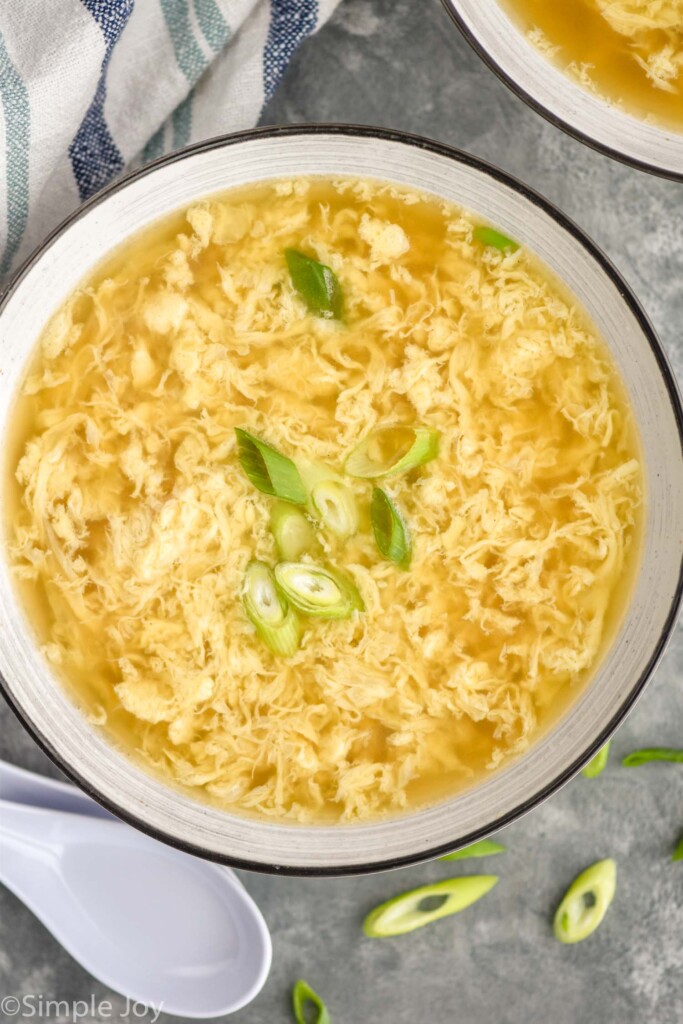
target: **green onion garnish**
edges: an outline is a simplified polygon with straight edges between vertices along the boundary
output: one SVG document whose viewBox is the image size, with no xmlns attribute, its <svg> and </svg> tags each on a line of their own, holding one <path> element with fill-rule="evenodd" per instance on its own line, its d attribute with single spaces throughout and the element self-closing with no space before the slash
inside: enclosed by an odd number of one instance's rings
<svg viewBox="0 0 683 1024">
<path fill-rule="evenodd" d="M 622 762 L 623 766 L 632 767 L 639 766 L 654 761 L 658 761 L 683 763 L 683 749 L 661 748 L 648 748 L 635 751 L 625 757 Z"/>
<path fill-rule="evenodd" d="M 592 865 L 576 878 L 561 901 L 554 918 L 554 934 L 559 941 L 567 944 L 581 941 L 589 936 L 601 923 L 613 899 L 616 888 L 616 863 L 611 859 L 606 859 Z"/>
<path fill-rule="evenodd" d="M 327 319 L 341 319 L 343 312 L 343 294 L 339 280 L 331 268 L 292 248 L 286 248 L 285 255 L 292 285 L 311 313 Z"/>
<path fill-rule="evenodd" d="M 506 847 L 501 844 L 489 839 L 485 839 L 453 853 L 447 854 L 439 859 L 443 861 L 455 861 L 464 859 L 485 857 L 495 855 L 506 852 Z"/>
<path fill-rule="evenodd" d="M 296 1024 L 331 1024 L 331 1018 L 324 1002 L 304 980 L 298 980 L 294 986 L 292 996 L 293 1008 Z M 307 1003 L 311 1003 L 317 1012 L 317 1017 L 307 1017 L 305 1008 Z"/>
<path fill-rule="evenodd" d="M 594 778 L 600 775 L 606 766 L 608 761 L 611 742 L 609 740 L 585 767 L 581 773 L 587 778 Z"/>
<path fill-rule="evenodd" d="M 359 519 L 357 505 L 355 497 L 351 490 L 342 483 L 334 480 L 322 480 L 312 487 L 311 496 L 311 504 L 315 514 L 322 524 L 341 540 L 345 540 L 357 532 Z"/>
<path fill-rule="evenodd" d="M 683 835 L 675 848 L 672 858 L 674 862 L 683 860 Z"/>
<path fill-rule="evenodd" d="M 270 568 L 262 562 L 252 561 L 247 568 L 242 591 L 242 599 L 246 614 L 255 627 L 260 637 L 275 654 L 287 657 L 292 655 L 299 649 L 301 629 L 296 614 L 289 608 L 287 602 L 278 592 L 273 574 Z"/>
<path fill-rule="evenodd" d="M 403 517 L 386 492 L 378 487 L 374 487 L 371 502 L 371 520 L 377 546 L 382 554 L 403 569 L 408 569 L 412 556 L 412 544 L 409 529 Z"/>
<path fill-rule="evenodd" d="M 273 507 L 271 514 L 271 528 L 281 557 L 288 561 L 295 561 L 311 549 L 315 542 L 315 536 L 313 528 L 305 514 L 298 508 L 286 503 L 276 503 Z"/>
<path fill-rule="evenodd" d="M 306 615 L 324 619 L 345 619 L 351 617 L 354 611 L 364 611 L 364 603 L 355 585 L 349 578 L 328 568 L 310 563 L 298 562 L 283 562 L 275 567 L 275 576 L 278 586 L 290 603 Z"/>
<path fill-rule="evenodd" d="M 398 896 L 378 906 L 366 916 L 363 927 L 365 934 L 370 937 L 389 937 L 407 933 L 446 916 L 459 912 L 483 897 L 498 881 L 497 876 L 470 876 L 452 879 L 421 887 Z"/>
<path fill-rule="evenodd" d="M 360 478 L 369 479 L 392 476 L 407 472 L 428 462 L 437 457 L 439 448 L 439 434 L 436 430 L 420 427 L 416 428 L 399 425 L 376 428 L 347 457 L 344 468 L 349 475 Z"/>
<path fill-rule="evenodd" d="M 483 244 L 497 249 L 502 252 L 516 252 L 519 248 L 519 244 L 493 228 L 485 226 L 479 226 L 473 230 L 473 238 Z"/>
<path fill-rule="evenodd" d="M 294 462 L 271 445 L 257 438 L 242 428 L 234 428 L 238 444 L 238 458 L 245 473 L 253 485 L 262 492 L 296 504 L 305 504 L 307 500 L 307 493 Z"/>
</svg>

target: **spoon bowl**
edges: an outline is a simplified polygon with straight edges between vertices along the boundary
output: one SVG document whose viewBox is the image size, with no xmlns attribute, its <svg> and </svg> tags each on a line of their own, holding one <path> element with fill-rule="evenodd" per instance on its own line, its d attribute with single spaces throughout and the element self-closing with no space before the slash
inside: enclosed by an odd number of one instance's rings
<svg viewBox="0 0 683 1024">
<path fill-rule="evenodd" d="M 265 981 L 272 960 L 269 932 L 257 907 L 231 872 L 174 850 L 114 821 L 0 801 L 0 879 L 27 905 L 71 955 L 102 983 L 134 1000 L 188 1018 L 212 1017 L 235 1012 L 253 999 Z"/>
</svg>

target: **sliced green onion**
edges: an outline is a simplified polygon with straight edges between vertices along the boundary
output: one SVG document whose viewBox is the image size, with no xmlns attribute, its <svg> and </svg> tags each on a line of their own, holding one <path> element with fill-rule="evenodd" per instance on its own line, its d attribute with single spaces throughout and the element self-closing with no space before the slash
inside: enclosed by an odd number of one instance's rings
<svg viewBox="0 0 683 1024">
<path fill-rule="evenodd" d="M 611 859 L 605 859 L 594 864 L 578 876 L 567 891 L 556 912 L 554 922 L 554 934 L 559 941 L 568 944 L 582 941 L 595 931 L 601 923 L 613 899 L 616 889 L 616 862 Z"/>
<path fill-rule="evenodd" d="M 623 759 L 622 764 L 629 767 L 639 766 L 654 761 L 658 761 L 683 763 L 683 749 L 661 748 L 647 748 L 632 752 Z"/>
<path fill-rule="evenodd" d="M 611 741 L 608 741 L 585 767 L 582 771 L 583 776 L 587 778 L 594 778 L 600 775 L 608 763 L 609 753 Z"/>
<path fill-rule="evenodd" d="M 407 933 L 446 916 L 459 912 L 483 897 L 498 881 L 497 876 L 470 876 L 451 879 L 418 888 L 398 896 L 378 906 L 366 916 L 363 927 L 365 934 L 370 937 L 389 937 Z"/>
<path fill-rule="evenodd" d="M 276 582 L 288 601 L 306 615 L 324 619 L 347 619 L 357 610 L 364 611 L 364 603 L 354 583 L 345 576 L 328 568 L 310 563 L 298 562 L 283 562 L 276 566 L 275 571 Z"/>
<path fill-rule="evenodd" d="M 311 490 L 311 503 L 315 514 L 322 524 L 341 540 L 345 540 L 357 532 L 359 520 L 357 503 L 353 492 L 342 483 L 332 479 L 319 481 Z"/>
<path fill-rule="evenodd" d="M 331 268 L 292 248 L 288 248 L 284 251 L 292 285 L 311 313 L 327 319 L 341 319 L 343 312 L 343 294 L 339 280 Z"/>
<path fill-rule="evenodd" d="M 294 986 L 292 996 L 293 1008 L 296 1024 L 307 1024 L 305 1007 L 307 1003 L 313 1004 L 317 1012 L 317 1017 L 309 1019 L 311 1024 L 331 1024 L 331 1018 L 324 1002 L 304 980 L 298 980 Z"/>
<path fill-rule="evenodd" d="M 483 244 L 497 249 L 502 252 L 516 252 L 519 248 L 519 244 L 495 229 L 485 226 L 479 226 L 473 230 L 473 238 Z"/>
<path fill-rule="evenodd" d="M 375 429 L 347 456 L 344 467 L 347 474 L 358 478 L 369 479 L 392 476 L 407 472 L 436 458 L 439 450 L 439 432 L 430 428 L 395 425 Z"/>
<path fill-rule="evenodd" d="M 496 841 L 485 839 L 453 853 L 447 854 L 439 859 L 443 861 L 455 861 L 464 859 L 485 857 L 495 855 L 506 852 L 506 847 Z"/>
<path fill-rule="evenodd" d="M 252 561 L 247 568 L 242 591 L 243 604 L 248 617 L 255 627 L 260 637 L 275 654 L 287 657 L 292 655 L 299 649 L 301 629 L 296 614 L 290 609 L 286 601 L 278 591 L 273 573 L 267 565 L 258 561 Z"/>
<path fill-rule="evenodd" d="M 382 554 L 403 569 L 408 569 L 412 556 L 412 542 L 408 527 L 403 517 L 387 493 L 379 487 L 374 487 L 371 502 L 371 520 L 377 546 Z"/>
<path fill-rule="evenodd" d="M 253 485 L 262 492 L 296 504 L 305 504 L 307 500 L 307 493 L 295 463 L 271 445 L 257 438 L 242 428 L 234 428 L 238 444 L 238 458 L 245 473 Z"/>
<path fill-rule="evenodd" d="M 271 528 L 281 557 L 288 561 L 293 561 L 298 559 L 312 548 L 315 542 L 315 536 L 313 528 L 307 517 L 300 509 L 285 503 L 275 503 L 271 513 Z"/>
<path fill-rule="evenodd" d="M 683 860 L 683 835 L 675 848 L 672 858 L 674 862 Z"/>
</svg>

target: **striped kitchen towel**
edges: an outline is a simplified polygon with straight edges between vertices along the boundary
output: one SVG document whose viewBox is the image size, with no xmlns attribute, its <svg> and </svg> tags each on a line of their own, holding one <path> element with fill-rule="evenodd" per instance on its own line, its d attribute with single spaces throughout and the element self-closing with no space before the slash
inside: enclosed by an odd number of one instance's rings
<svg viewBox="0 0 683 1024">
<path fill-rule="evenodd" d="M 254 125 L 299 43 L 320 26 L 340 0 L 0 0 L 0 270 L 2 280 L 56 223 L 135 160 L 144 162 L 194 141 Z"/>
</svg>

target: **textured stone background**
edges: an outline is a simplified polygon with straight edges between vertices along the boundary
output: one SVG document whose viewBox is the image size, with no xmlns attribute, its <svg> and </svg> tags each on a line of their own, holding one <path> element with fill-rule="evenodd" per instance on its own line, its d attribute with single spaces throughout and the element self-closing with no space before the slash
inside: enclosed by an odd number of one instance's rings
<svg viewBox="0 0 683 1024">
<path fill-rule="evenodd" d="M 505 832 L 508 855 L 483 864 L 501 874 L 501 883 L 484 901 L 457 917 L 396 940 L 363 940 L 359 925 L 369 907 L 404 889 L 449 876 L 449 865 L 438 863 L 381 876 L 341 880 L 298 880 L 243 874 L 243 880 L 264 911 L 274 939 L 274 964 L 267 986 L 254 1003 L 235 1017 L 236 1024 L 278 1024 L 290 1021 L 289 990 L 296 977 L 305 976 L 326 998 L 335 1024 L 452 1024 L 680 1024 L 683 1020 L 683 865 L 669 862 L 673 844 L 683 829 L 683 767 L 657 766 L 629 771 L 618 766 L 619 757 L 636 745 L 683 745 L 683 645 L 680 631 L 644 698 L 617 737 L 611 765 L 598 781 L 577 779 L 551 801 Z M 560 133 L 510 94 L 467 47 L 436 0 L 345 0 L 331 23 L 300 50 L 263 122 L 338 121 L 370 123 L 422 133 L 472 151 L 529 182 L 571 215 L 608 253 L 638 293 L 680 374 L 683 367 L 683 185 L 657 180 L 594 153 Z M 110 997 L 118 1009 L 124 1004 L 85 974 L 11 895 L 0 889 L 0 995 L 30 993 L 69 1000 Z M 559 896 L 577 872 L 592 861 L 611 854 L 619 861 L 619 885 L 614 905 L 600 931 L 584 944 L 564 948 L 553 940 L 549 921 Z M 55 772 L 9 713 L 1 709 L 0 756 L 35 769 Z M 478 862 L 464 862 L 461 873 L 478 872 Z"/>
</svg>

